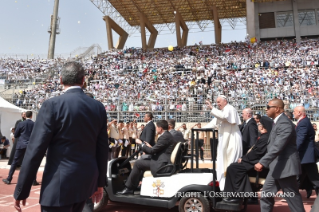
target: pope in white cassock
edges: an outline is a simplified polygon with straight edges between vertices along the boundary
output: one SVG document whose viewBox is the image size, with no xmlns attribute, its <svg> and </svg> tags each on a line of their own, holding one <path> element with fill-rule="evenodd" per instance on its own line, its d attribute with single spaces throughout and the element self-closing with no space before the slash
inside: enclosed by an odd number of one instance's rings
<svg viewBox="0 0 319 212">
<path fill-rule="evenodd" d="M 210 109 L 211 109 L 211 113 L 214 117 L 212 121 L 202 128 L 218 128 L 218 136 L 217 159 L 217 170 L 216 168 L 217 176 L 217 180 L 219 181 L 221 190 L 224 190 L 225 180 L 226 171 L 228 166 L 232 163 L 237 162 L 240 157 L 241 159 L 243 149 L 242 148 L 242 138 L 240 130 L 238 125 L 242 124 L 241 123 L 240 118 L 236 109 L 228 103 L 225 96 L 222 95 L 217 97 L 217 105 L 219 109 L 213 107 L 209 101 L 205 101 Z"/>
</svg>

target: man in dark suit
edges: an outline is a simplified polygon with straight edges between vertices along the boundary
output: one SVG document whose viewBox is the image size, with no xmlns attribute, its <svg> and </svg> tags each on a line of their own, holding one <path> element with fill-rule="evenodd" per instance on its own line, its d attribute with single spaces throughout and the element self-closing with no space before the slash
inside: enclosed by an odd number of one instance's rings
<svg viewBox="0 0 319 212">
<path fill-rule="evenodd" d="M 62 67 L 60 81 L 64 86 L 65 94 L 46 100 L 41 107 L 32 133 L 30 139 L 31 141 L 27 149 L 18 181 L 14 194 L 15 202 L 15 208 L 21 211 L 20 200 L 24 204 L 29 195 L 32 181 L 47 149 L 46 165 L 44 170 L 40 197 L 41 211 L 45 212 L 58 211 L 82 211 L 82 210 L 87 199 L 92 196 L 94 202 L 99 202 L 103 194 L 103 188 L 106 184 L 106 177 L 108 150 L 108 146 L 106 122 L 106 112 L 103 105 L 99 102 L 87 96 L 81 89 L 85 79 L 85 71 L 81 64 L 74 62 L 68 62 Z"/>
<path fill-rule="evenodd" d="M 140 140 L 144 142 L 146 142 L 152 146 L 156 145 L 155 144 L 155 126 L 152 120 L 153 118 L 153 114 L 151 112 L 147 112 L 144 117 L 144 122 L 146 122 L 146 124 L 140 136 Z"/>
<path fill-rule="evenodd" d="M 302 173 L 299 178 L 299 183 L 302 184 L 307 177 L 313 186 L 314 184 L 316 193 L 318 196 L 319 188 L 319 178 L 318 169 L 316 164 L 315 151 L 315 142 L 314 144 L 315 133 L 314 129 L 309 119 L 306 115 L 305 107 L 299 106 L 294 109 L 293 113 L 294 117 L 297 121 L 296 132 L 297 137 L 296 141 L 300 159 L 301 161 L 301 165 Z M 312 188 L 307 195 L 308 199 L 312 192 Z"/>
<path fill-rule="evenodd" d="M 18 164 L 21 164 L 23 159 L 25 155 L 26 150 L 29 143 L 31 134 L 34 126 L 34 122 L 30 119 L 32 119 L 32 111 L 27 111 L 26 114 L 26 121 L 25 121 L 18 123 L 17 127 L 14 134 L 15 138 L 19 138 L 16 145 L 16 149 L 14 158 L 10 168 L 9 174 L 7 178 L 2 180 L 4 183 L 9 184 L 11 183 L 13 175 L 16 169 Z"/>
<path fill-rule="evenodd" d="M 133 169 L 130 174 L 125 184 L 126 187 L 123 191 L 116 193 L 120 195 L 132 194 L 134 193 L 134 189 L 136 189 L 140 180 L 140 177 L 143 172 L 150 169 L 153 175 L 162 167 L 170 163 L 170 157 L 176 143 L 172 135 L 168 131 L 168 124 L 166 120 L 161 120 L 156 123 L 156 131 L 159 136 L 156 145 L 152 147 L 151 145 L 136 138 L 136 143 L 139 144 L 141 149 L 146 153 L 151 155 L 151 160 L 137 160 L 134 165 Z M 168 171 L 163 169 L 164 173 Z"/>
<path fill-rule="evenodd" d="M 180 131 L 176 131 L 175 128 L 175 121 L 174 119 L 170 119 L 166 122 L 168 122 L 168 130 L 172 135 L 173 136 L 176 143 L 179 142 L 185 142 L 185 140 L 182 133 Z"/>
<path fill-rule="evenodd" d="M 272 128 L 273 122 L 269 117 L 262 116 L 258 125 L 258 129 L 261 135 L 257 140 L 254 146 L 249 150 L 247 154 L 240 158 L 237 163 L 233 163 L 227 168 L 226 175 L 226 180 L 225 185 L 224 192 L 253 192 L 252 188 L 251 188 L 249 179 L 248 172 L 254 169 L 254 165 L 264 156 L 267 150 L 267 146 L 270 132 Z M 228 202 L 236 202 L 242 199 L 243 198 L 224 198 L 223 201 Z M 258 197 L 257 200 L 258 203 Z"/>
<path fill-rule="evenodd" d="M 8 163 L 8 165 L 11 165 L 13 161 L 15 155 L 16 145 L 18 141 L 18 137 L 17 139 L 16 137 L 11 151 L 10 156 Z M 22 112 L 21 115 L 21 119 L 17 120 L 15 124 L 15 127 L 14 128 L 16 129 L 18 124 L 23 121 L 26 120 L 26 112 Z M 22 165 L 20 164 L 16 165 L 18 166 Z"/>
<path fill-rule="evenodd" d="M 242 111 L 242 115 L 244 122 L 240 129 L 240 130 L 242 134 L 243 152 L 243 155 L 245 155 L 250 148 L 254 145 L 257 139 L 258 135 L 257 123 L 253 117 L 253 114 L 250 108 L 247 108 Z"/>
<path fill-rule="evenodd" d="M 5 159 L 6 158 L 7 148 L 10 147 L 10 143 L 8 139 L 4 136 L 1 137 L 0 146 L 2 146 L 2 148 L 0 150 L 0 156 L 1 154 L 0 160 L 1 158 Z"/>
<path fill-rule="evenodd" d="M 260 172 L 265 167 L 270 169 L 266 179 L 261 196 L 260 202 L 261 204 L 261 212 L 272 211 L 274 204 L 274 196 L 269 194 L 276 194 L 279 189 L 281 189 L 285 192 L 290 192 L 290 197 L 285 197 L 291 211 L 296 212 L 301 212 L 305 211 L 302 201 L 296 177 L 301 174 L 301 169 L 299 156 L 296 144 L 296 133 L 292 123 L 284 113 L 284 104 L 282 100 L 274 99 L 268 103 L 266 111 L 268 117 L 272 118 L 274 121 L 274 125 L 269 137 L 267 148 L 267 152 L 259 161 L 255 166 L 255 170 Z"/>
</svg>

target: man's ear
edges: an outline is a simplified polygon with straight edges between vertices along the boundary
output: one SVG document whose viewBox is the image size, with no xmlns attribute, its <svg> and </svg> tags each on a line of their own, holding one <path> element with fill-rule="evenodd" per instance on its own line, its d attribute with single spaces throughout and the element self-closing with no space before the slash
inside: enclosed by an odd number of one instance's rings
<svg viewBox="0 0 319 212">
<path fill-rule="evenodd" d="M 81 86 L 83 86 L 85 81 L 85 76 L 83 76 Z"/>
</svg>

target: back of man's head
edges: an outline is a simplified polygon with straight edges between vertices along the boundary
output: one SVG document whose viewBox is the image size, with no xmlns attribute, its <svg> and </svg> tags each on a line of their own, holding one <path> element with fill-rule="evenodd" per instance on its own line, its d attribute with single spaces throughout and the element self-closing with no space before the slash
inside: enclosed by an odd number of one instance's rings
<svg viewBox="0 0 319 212">
<path fill-rule="evenodd" d="M 168 126 L 169 124 L 173 130 L 175 127 L 175 120 L 174 119 L 170 119 L 166 122 L 168 122 Z"/>
<path fill-rule="evenodd" d="M 165 120 L 160 120 L 156 122 L 157 127 L 159 127 L 163 129 L 164 130 L 168 130 L 168 122 Z"/>
<path fill-rule="evenodd" d="M 93 94 L 89 92 L 85 92 L 85 94 L 91 98 L 95 99 L 94 98 L 94 95 Z"/>
<path fill-rule="evenodd" d="M 145 113 L 150 119 L 151 121 L 153 118 L 153 114 L 151 112 L 147 112 Z"/>
<path fill-rule="evenodd" d="M 293 115 L 290 111 L 286 111 L 284 112 L 287 117 L 292 120 L 293 120 Z"/>
<path fill-rule="evenodd" d="M 82 86 L 84 75 L 85 77 L 85 71 L 81 64 L 77 62 L 68 62 L 62 67 L 61 74 L 61 79 L 63 84 L 66 85 L 72 86 L 74 85 L 78 85 Z"/>
<path fill-rule="evenodd" d="M 32 111 L 27 111 L 26 114 L 26 118 L 32 118 Z"/>
</svg>

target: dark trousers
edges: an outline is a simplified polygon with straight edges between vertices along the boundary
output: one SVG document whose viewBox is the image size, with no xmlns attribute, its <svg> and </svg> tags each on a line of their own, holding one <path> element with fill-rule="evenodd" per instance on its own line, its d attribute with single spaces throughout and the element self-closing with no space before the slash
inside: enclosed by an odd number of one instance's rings
<svg viewBox="0 0 319 212">
<path fill-rule="evenodd" d="M 204 140 L 202 139 L 198 139 L 198 144 L 199 152 L 201 160 L 204 160 L 204 156 L 203 158 L 204 152 L 203 150 L 204 146 L 203 148 L 204 144 Z"/>
<path fill-rule="evenodd" d="M 127 145 L 125 148 L 125 143 L 127 139 L 123 139 L 123 143 L 121 155 L 123 157 L 128 156 L 129 151 L 130 149 L 130 145 Z"/>
<path fill-rule="evenodd" d="M 12 178 L 13 175 L 18 165 L 20 165 L 22 163 L 25 153 L 26 149 L 16 149 L 13 161 L 12 162 L 11 166 L 7 180 L 11 182 Z"/>
<path fill-rule="evenodd" d="M 274 197 L 265 195 L 265 194 L 270 193 L 274 193 L 276 194 L 281 188 L 284 193 L 294 193 L 289 197 L 285 197 L 286 202 L 287 201 L 290 211 L 295 212 L 305 212 L 304 208 L 297 181 L 296 176 L 291 176 L 286 178 L 278 179 L 273 179 L 272 174 L 268 174 L 264 185 L 262 190 L 260 202 L 261 210 L 261 212 L 269 212 L 273 211 L 274 201 Z"/>
<path fill-rule="evenodd" d="M 56 207 L 46 206 L 42 206 L 41 204 L 41 212 L 82 212 L 83 209 L 86 202 L 87 201 L 82 201 L 82 202 L 69 205 L 65 206 Z"/>
<path fill-rule="evenodd" d="M 10 157 L 8 163 L 8 165 L 11 165 L 13 161 L 15 154 L 16 149 L 16 145 L 18 141 L 18 138 L 16 138 L 11 150 Z M 19 167 L 21 164 L 18 164 Z"/>
<path fill-rule="evenodd" d="M 25 154 L 26 149 L 16 149 L 14 158 L 10 168 L 9 175 L 7 179 L 7 180 L 11 182 L 12 180 L 13 175 L 17 167 L 21 165 Z M 36 181 L 36 177 L 35 176 L 34 182 Z"/>
<path fill-rule="evenodd" d="M 144 171 L 149 170 L 150 170 L 150 164 L 151 160 L 136 160 L 135 165 L 134 163 L 133 169 L 130 174 L 126 181 L 125 186 L 130 189 L 133 189 L 137 187 L 139 183 L 140 179 L 141 181 L 140 177 Z"/>
<path fill-rule="evenodd" d="M 299 180 L 299 184 L 302 184 L 307 177 L 313 186 L 314 185 L 317 191 L 319 188 L 319 179 L 318 168 L 316 163 L 310 163 L 308 164 L 301 164 L 302 172 L 302 173 L 299 177 L 298 182 Z"/>
<path fill-rule="evenodd" d="M 241 163 L 233 163 L 227 168 L 226 175 L 226 180 L 225 185 L 224 192 L 252 192 L 252 190 L 247 172 L 246 167 Z"/>
<path fill-rule="evenodd" d="M 217 155 L 217 153 L 218 139 L 216 138 L 214 143 L 214 139 L 212 138 L 210 138 L 210 144 L 212 148 L 214 145 L 215 153 L 215 158 L 213 158 L 213 154 L 211 151 L 212 156 L 211 154 L 212 160 L 214 160 L 216 161 Z"/>
<path fill-rule="evenodd" d="M 7 149 L 2 149 L 1 151 L 0 149 L 1 154 L 1 158 L 5 159 L 6 157 Z"/>
</svg>

